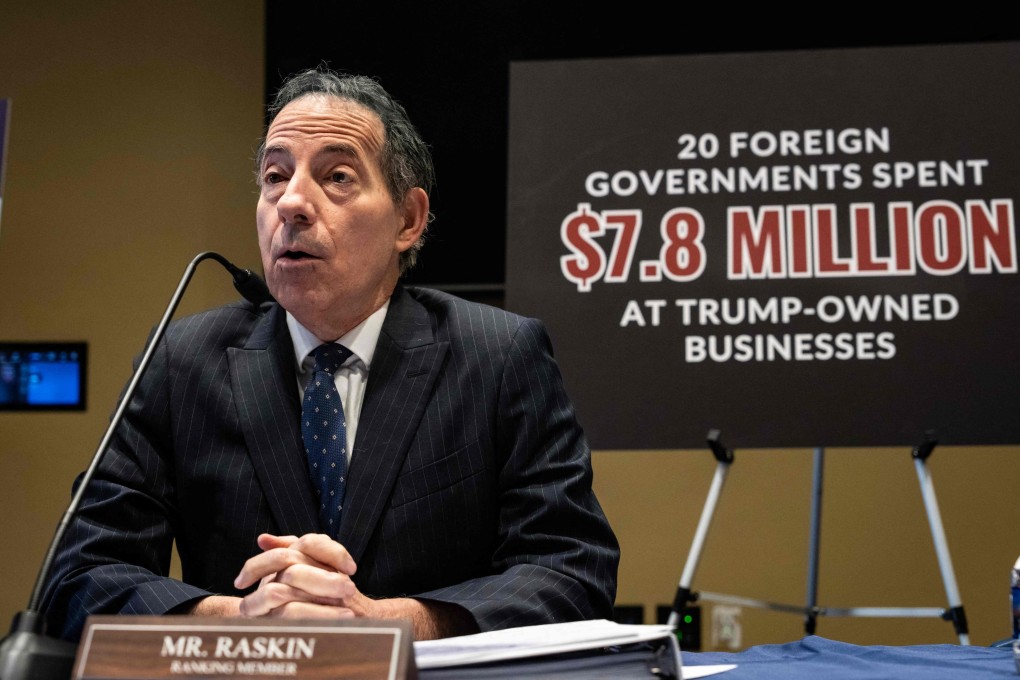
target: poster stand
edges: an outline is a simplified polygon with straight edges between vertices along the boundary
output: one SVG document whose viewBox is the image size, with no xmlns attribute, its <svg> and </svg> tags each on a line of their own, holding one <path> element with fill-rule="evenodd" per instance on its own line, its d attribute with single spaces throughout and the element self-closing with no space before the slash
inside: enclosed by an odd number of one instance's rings
<svg viewBox="0 0 1020 680">
<path fill-rule="evenodd" d="M 911 453 L 918 476 L 926 512 L 934 543 L 949 607 L 859 607 L 843 608 L 821 607 L 817 602 L 818 563 L 820 543 L 821 505 L 824 465 L 824 449 L 820 447 L 814 449 L 806 604 L 802 606 L 777 603 L 712 592 L 693 592 L 691 586 L 704 544 L 729 468 L 734 463 L 734 453 L 720 442 L 720 431 L 713 429 L 708 434 L 707 445 L 718 463 L 684 567 L 668 621 L 669 625 L 678 626 L 689 604 L 701 600 L 760 608 L 804 615 L 805 634 L 814 635 L 818 616 L 866 617 L 937 617 L 952 623 L 962 645 L 970 645 L 965 612 L 961 601 L 927 462 L 937 443 L 932 432 L 927 432 L 922 443 L 914 447 Z"/>
</svg>

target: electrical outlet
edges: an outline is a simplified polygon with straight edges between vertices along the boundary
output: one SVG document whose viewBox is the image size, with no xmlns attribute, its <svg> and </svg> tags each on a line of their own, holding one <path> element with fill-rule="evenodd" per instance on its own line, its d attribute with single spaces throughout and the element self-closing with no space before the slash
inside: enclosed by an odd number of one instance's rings
<svg viewBox="0 0 1020 680">
<path fill-rule="evenodd" d="M 680 619 L 676 629 L 676 635 L 680 648 L 684 651 L 701 651 L 701 606 L 689 606 L 684 609 L 684 614 Z M 672 605 L 658 605 L 656 611 L 657 615 L 656 620 L 659 625 L 667 623 L 672 613 Z"/>
<path fill-rule="evenodd" d="M 731 605 L 714 605 L 712 609 L 712 627 L 711 642 L 713 648 L 725 647 L 735 651 L 741 647 L 742 641 L 741 615 L 742 611 L 740 607 Z"/>
</svg>

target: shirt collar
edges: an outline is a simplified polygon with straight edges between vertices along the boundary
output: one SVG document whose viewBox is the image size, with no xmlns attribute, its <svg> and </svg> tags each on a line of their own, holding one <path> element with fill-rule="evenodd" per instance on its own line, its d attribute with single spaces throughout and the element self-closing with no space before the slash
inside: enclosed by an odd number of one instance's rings
<svg viewBox="0 0 1020 680">
<path fill-rule="evenodd" d="M 362 322 L 342 336 L 333 341 L 346 347 L 352 351 L 352 356 L 345 363 L 361 360 L 367 370 L 370 366 L 376 346 L 389 305 L 389 298 L 383 305 Z M 304 362 L 309 353 L 325 341 L 318 338 L 293 317 L 292 313 L 286 312 L 286 319 L 295 353 L 295 358 L 299 374 L 304 372 Z"/>
</svg>

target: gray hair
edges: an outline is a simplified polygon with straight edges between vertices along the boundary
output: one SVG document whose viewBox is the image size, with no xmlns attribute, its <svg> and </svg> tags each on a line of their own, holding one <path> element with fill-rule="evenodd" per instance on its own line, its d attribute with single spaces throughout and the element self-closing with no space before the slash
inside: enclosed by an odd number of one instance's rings
<svg viewBox="0 0 1020 680">
<path fill-rule="evenodd" d="M 286 105 L 305 95 L 316 94 L 354 102 L 376 113 L 381 120 L 384 131 L 384 140 L 380 156 L 381 167 L 388 189 L 395 203 L 401 202 L 409 189 L 420 187 L 430 196 L 435 182 L 435 173 L 430 150 L 412 123 L 405 109 L 374 79 L 367 76 L 334 72 L 324 66 L 299 72 L 287 78 L 277 92 L 267 110 L 268 120 L 267 128 Z M 414 266 L 425 239 L 425 231 L 414 245 L 400 254 L 400 273 L 404 274 Z M 263 135 L 256 157 L 256 175 L 261 186 L 261 168 L 265 155 L 267 135 Z M 428 222 L 434 217 L 430 211 Z"/>
</svg>

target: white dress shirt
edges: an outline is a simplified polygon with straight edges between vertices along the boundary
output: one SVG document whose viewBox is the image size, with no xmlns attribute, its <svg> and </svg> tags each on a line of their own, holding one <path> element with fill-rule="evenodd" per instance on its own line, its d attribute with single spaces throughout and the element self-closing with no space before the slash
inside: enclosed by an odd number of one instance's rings
<svg viewBox="0 0 1020 680">
<path fill-rule="evenodd" d="M 373 355 L 389 305 L 388 299 L 383 305 L 357 326 L 341 337 L 332 341 L 351 350 L 352 354 L 334 375 L 335 383 L 342 402 L 346 424 L 346 453 L 349 466 Z M 319 339 L 287 312 L 285 317 L 294 347 L 299 393 L 303 399 L 304 388 L 315 360 L 310 355 L 320 344 L 331 341 Z"/>
</svg>

